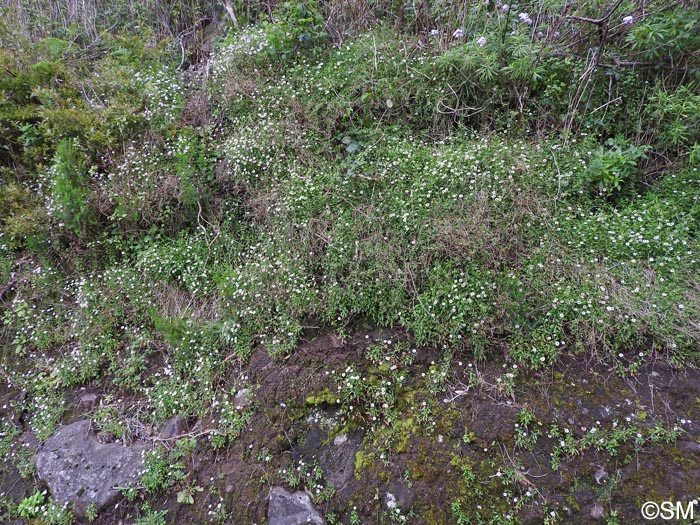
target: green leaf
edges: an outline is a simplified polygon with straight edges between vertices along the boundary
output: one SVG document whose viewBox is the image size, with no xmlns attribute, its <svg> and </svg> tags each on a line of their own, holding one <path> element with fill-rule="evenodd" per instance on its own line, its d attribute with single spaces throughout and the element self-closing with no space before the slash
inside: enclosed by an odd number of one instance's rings
<svg viewBox="0 0 700 525">
<path fill-rule="evenodd" d="M 194 503 L 194 499 L 192 495 L 188 489 L 183 489 L 177 493 L 177 502 L 179 503 L 190 504 L 190 505 Z"/>
</svg>

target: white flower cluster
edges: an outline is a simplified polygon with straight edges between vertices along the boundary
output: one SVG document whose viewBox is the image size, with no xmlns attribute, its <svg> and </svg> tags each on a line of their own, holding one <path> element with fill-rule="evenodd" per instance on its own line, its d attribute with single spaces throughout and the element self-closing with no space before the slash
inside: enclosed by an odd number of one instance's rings
<svg viewBox="0 0 700 525">
<path fill-rule="evenodd" d="M 175 71 L 158 70 L 148 74 L 144 75 L 139 72 L 135 73 L 135 78 L 141 85 L 145 93 L 146 101 L 144 112 L 145 117 L 155 123 L 166 125 L 173 124 L 180 117 L 184 104 L 184 90 L 182 86 L 181 75 Z"/>
<path fill-rule="evenodd" d="M 270 45 L 267 35 L 263 28 L 259 28 L 251 27 L 235 34 L 229 43 L 219 48 L 211 58 L 211 72 L 214 80 L 218 81 L 229 75 L 240 65 L 250 60 L 250 58 L 265 51 Z"/>
<path fill-rule="evenodd" d="M 234 181 L 255 186 L 264 180 L 269 181 L 279 173 L 279 162 L 284 159 L 284 152 L 285 130 L 281 123 L 264 114 L 258 114 L 259 120 L 254 123 L 241 122 L 236 133 L 227 137 L 221 145 L 221 149 L 226 163 L 227 175 Z"/>
</svg>

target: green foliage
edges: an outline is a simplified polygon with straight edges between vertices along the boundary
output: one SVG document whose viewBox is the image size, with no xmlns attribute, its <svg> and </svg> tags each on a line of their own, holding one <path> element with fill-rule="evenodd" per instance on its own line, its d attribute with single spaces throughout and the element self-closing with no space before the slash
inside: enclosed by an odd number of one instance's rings
<svg viewBox="0 0 700 525">
<path fill-rule="evenodd" d="M 47 525 L 71 525 L 75 522 L 76 518 L 70 509 L 69 503 L 60 504 L 51 499 L 45 500 L 46 491 L 40 492 L 36 491 L 34 495 L 21 501 L 17 509 L 20 517 L 29 518 Z"/>
<path fill-rule="evenodd" d="M 331 392 L 321 396 L 319 401 L 338 406 L 344 417 L 353 420 L 367 422 L 376 427 L 383 425 L 390 427 L 398 422 L 398 410 L 402 392 L 408 376 L 408 369 L 416 357 L 416 349 L 412 349 L 405 343 L 387 340 L 367 347 L 367 358 L 375 367 L 369 376 L 365 376 L 353 366 L 349 366 L 339 371 L 333 371 L 332 378 L 335 384 Z M 306 402 L 313 404 L 313 397 Z"/>
<path fill-rule="evenodd" d="M 143 91 L 145 99 L 144 115 L 150 122 L 154 129 L 160 129 L 172 126 L 178 122 L 182 114 L 184 100 L 180 76 L 175 72 L 162 69 L 150 72 L 139 77 L 140 87 Z"/>
<path fill-rule="evenodd" d="M 10 182 L 0 188 L 0 207 L 1 212 L 0 219 L 2 226 L 3 238 L 10 248 L 17 248 L 24 245 L 30 237 L 37 237 L 46 227 L 46 211 L 29 189 L 15 182 Z"/>
<path fill-rule="evenodd" d="M 300 318 L 317 304 L 316 292 L 311 285 L 312 281 L 308 268 L 304 267 L 300 260 L 295 260 L 286 253 L 279 247 L 272 243 L 252 244 L 248 249 L 237 255 L 238 263 L 235 267 L 222 268 L 216 278 L 216 282 L 234 317 L 244 330 L 242 342 L 247 342 L 246 332 L 259 335 L 271 354 L 278 355 L 290 350 L 295 344 L 301 330 Z"/>
<path fill-rule="evenodd" d="M 308 0 L 297 2 L 291 1 L 283 2 L 276 7 L 274 22 L 263 26 L 267 35 L 269 46 L 266 51 L 275 58 L 284 61 L 294 58 L 297 54 L 315 51 L 328 40 L 328 35 L 324 30 L 324 20 L 316 0 Z"/>
<path fill-rule="evenodd" d="M 600 194 L 618 193 L 622 191 L 624 186 L 628 188 L 634 188 L 638 160 L 647 158 L 646 153 L 651 148 L 647 146 L 636 146 L 628 143 L 621 138 L 606 140 L 607 149 L 601 145 L 594 154 L 589 166 L 589 176 L 592 183 Z"/>
<path fill-rule="evenodd" d="M 166 520 L 167 510 L 163 510 L 159 511 L 154 510 L 149 503 L 144 503 L 141 508 L 142 514 L 135 523 L 135 525 L 166 525 L 167 521 Z"/>
<path fill-rule="evenodd" d="M 100 401 L 100 405 L 93 411 L 92 417 L 98 431 L 104 434 L 109 438 L 113 439 L 126 441 L 127 435 L 127 429 L 122 417 L 117 407 L 111 404 L 113 400 L 108 395 L 105 399 Z"/>
<path fill-rule="evenodd" d="M 335 489 L 332 484 L 324 480 L 324 474 L 321 468 L 316 462 L 308 463 L 300 459 L 295 466 L 293 463 L 289 468 L 284 470 L 280 473 L 285 483 L 295 490 L 304 490 L 311 494 L 314 502 L 318 504 L 326 502 L 332 498 L 335 493 Z"/>
<path fill-rule="evenodd" d="M 60 503 L 50 500 L 46 506 L 46 507 L 41 518 L 47 525 L 72 525 L 75 521 L 75 516 L 70 508 L 70 503 Z"/>
<path fill-rule="evenodd" d="M 569 429 L 565 429 L 563 437 L 554 449 L 552 456 L 552 470 L 559 470 L 561 462 L 574 456 L 583 454 L 590 450 L 605 451 L 612 456 L 617 456 L 622 450 L 639 452 L 648 446 L 663 442 L 674 443 L 685 431 L 677 425 L 669 426 L 657 421 L 652 425 L 645 424 L 641 421 L 637 422 L 626 423 L 615 420 L 608 426 L 597 425 L 589 429 L 584 429 L 584 434 L 580 437 L 576 437 Z"/>
<path fill-rule="evenodd" d="M 85 515 L 89 522 L 93 522 L 97 519 L 98 515 L 98 511 L 96 506 L 93 502 L 86 508 Z"/>
<path fill-rule="evenodd" d="M 348 129 L 369 130 L 379 122 L 397 124 L 399 131 L 408 125 L 425 126 L 431 124 L 435 107 L 433 97 L 439 87 L 427 84 L 423 73 L 408 73 L 406 71 L 422 69 L 427 52 L 415 47 L 415 42 L 409 38 L 404 42 L 396 39 L 392 33 L 384 29 L 357 38 L 344 45 L 330 57 L 320 62 L 316 68 L 310 68 L 304 62 L 290 69 L 288 78 L 271 91 L 270 96 L 284 101 L 284 92 L 292 88 L 298 94 L 288 110 L 312 119 L 312 127 L 329 139 L 340 140 L 344 138 Z M 380 137 L 366 137 L 373 142 Z"/>
<path fill-rule="evenodd" d="M 70 231 L 79 237 L 87 236 L 89 230 L 94 224 L 94 213 L 88 202 L 91 195 L 91 191 L 88 185 L 88 173 L 85 159 L 77 144 L 72 141 L 64 140 L 59 144 L 54 161 L 52 172 L 53 186 L 52 190 L 55 206 L 55 215 L 61 221 L 60 226 L 64 226 Z"/>
<path fill-rule="evenodd" d="M 650 103 L 646 110 L 652 117 L 658 130 L 658 147 L 665 149 L 674 149 L 678 155 L 689 153 L 693 161 L 693 151 L 697 150 L 697 145 L 700 140 L 700 102 L 700 92 L 697 85 L 681 85 L 675 92 L 658 87 L 650 98 Z"/>
<path fill-rule="evenodd" d="M 241 411 L 239 407 L 234 406 L 232 397 L 234 393 L 219 395 L 214 401 L 215 413 L 218 417 L 218 425 L 215 431 L 210 436 L 210 440 L 214 449 L 219 449 L 224 447 L 236 439 L 241 434 L 253 413 L 252 410 Z"/>
<path fill-rule="evenodd" d="M 26 518 L 36 518 L 40 513 L 41 509 L 46 497 L 46 491 L 41 492 L 37 490 L 34 494 L 23 499 L 18 505 L 16 511 L 19 517 Z"/>
<path fill-rule="evenodd" d="M 211 215 L 212 198 L 213 156 L 207 146 L 207 135 L 185 127 L 164 140 L 137 146 L 133 144 L 128 147 L 122 157 L 110 167 L 110 174 L 100 181 L 101 193 L 106 197 L 109 222 L 112 227 L 111 233 L 130 241 L 159 239 L 163 234 L 171 236 L 186 228 L 212 226 L 206 222 Z"/>
<path fill-rule="evenodd" d="M 652 61 L 657 64 L 676 67 L 683 65 L 690 65 L 694 70 L 692 75 L 697 76 L 700 44 L 700 37 L 697 32 L 700 25 L 700 15 L 697 10 L 689 7 L 674 6 L 669 9 L 658 10 L 636 23 L 628 34 L 626 39 L 631 48 L 638 54 L 640 59 L 646 61 Z"/>
<path fill-rule="evenodd" d="M 454 263 L 448 263 L 432 270 L 429 275 L 427 288 L 417 298 L 417 304 L 412 317 L 407 320 L 406 325 L 414 332 L 419 343 L 430 341 L 443 341 L 447 340 L 457 345 L 464 336 L 476 341 L 480 326 L 485 323 L 490 313 L 489 296 L 495 284 L 490 282 L 488 274 L 473 268 L 457 270 Z"/>
<path fill-rule="evenodd" d="M 174 486 L 185 484 L 188 479 L 188 472 L 187 463 L 193 450 L 196 446 L 196 440 L 192 438 L 183 438 L 176 441 L 173 449 L 168 449 L 163 446 L 159 446 L 147 453 L 144 459 L 144 472 L 141 477 L 141 485 L 146 492 L 156 492 L 166 490 Z"/>
<path fill-rule="evenodd" d="M 0 436 L 3 436 L 0 440 L 0 460 L 7 460 L 12 448 L 15 439 L 22 433 L 9 418 L 2 418 L 0 421 Z"/>
<path fill-rule="evenodd" d="M 205 491 L 202 487 L 193 485 L 192 483 L 185 485 L 185 487 L 177 493 L 177 502 L 190 505 L 194 504 L 194 497 L 196 493 Z"/>
<path fill-rule="evenodd" d="M 405 450 L 417 425 L 429 436 L 463 435 L 464 447 L 480 441 L 470 430 L 442 429 L 440 392 L 454 392 L 453 358 L 503 356 L 508 364 L 493 377 L 470 366 L 467 386 L 515 401 L 521 379 L 555 366 L 564 355 L 585 357 L 627 377 L 660 358 L 676 366 L 698 363 L 700 339 L 696 278 L 700 213 L 697 204 L 700 159 L 697 13 L 685 4 L 655 3 L 641 13 L 626 1 L 602 24 L 588 24 L 575 17 L 600 17 L 609 6 L 599 2 L 527 1 L 509 10 L 490 2 L 275 3 L 269 16 L 260 3 L 230 2 L 240 22 L 205 55 L 198 19 L 213 34 L 221 14 L 199 1 L 112 3 L 85 19 L 35 0 L 31 13 L 22 4 L 24 34 L 3 22 L 0 56 L 0 239 L 0 339 L 11 380 L 26 394 L 16 407 L 41 441 L 55 432 L 74 388 L 94 381 L 106 394 L 92 415 L 100 432 L 123 439 L 129 416 L 154 426 L 175 415 L 210 421 L 209 444 L 219 453 L 244 432 L 255 410 L 235 407 L 233 397 L 248 380 L 238 374 L 256 346 L 282 359 L 304 339 L 332 330 L 340 336 L 370 327 L 404 329 L 411 344 L 384 341 L 369 345 L 361 363 L 343 363 L 308 404 L 335 408 L 345 424 L 371 426 L 375 443 Z M 523 483 L 519 469 L 459 464 L 459 493 L 503 502 L 478 508 L 457 495 L 452 509 L 456 522 L 509 523 L 516 519 L 505 506 Z M 554 468 L 576 454 L 636 452 L 679 432 L 649 423 L 600 427 L 589 436 L 552 430 Z M 200 491 L 187 466 L 196 443 L 187 440 L 150 453 L 141 487 L 128 492 L 132 499 L 165 490 L 190 505 Z M 543 445 L 540 423 L 527 407 L 518 414 L 513 444 L 528 451 Z M 287 483 L 332 497 L 315 464 L 286 473 Z M 416 357 L 426 347 L 445 356 L 414 376 Z M 3 419 L 1 452 L 12 450 L 17 428 Z M 163 523 L 166 513 L 144 506 L 139 523 Z M 24 476 L 33 474 L 28 451 L 17 460 Z M 49 501 L 56 524 L 73 518 Z M 358 511 L 343 518 L 359 523 Z"/>
<path fill-rule="evenodd" d="M 540 428 L 542 423 L 537 421 L 534 414 L 525 406 L 518 414 L 518 422 L 515 429 L 515 442 L 516 446 L 529 450 L 533 450 L 542 432 Z"/>
</svg>

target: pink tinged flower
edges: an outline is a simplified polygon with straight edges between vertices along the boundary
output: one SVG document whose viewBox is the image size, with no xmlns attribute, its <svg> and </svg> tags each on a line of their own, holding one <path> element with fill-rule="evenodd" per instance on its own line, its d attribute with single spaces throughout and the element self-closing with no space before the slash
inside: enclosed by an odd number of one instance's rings
<svg viewBox="0 0 700 525">
<path fill-rule="evenodd" d="M 528 13 L 523 12 L 519 14 L 519 19 L 522 20 L 520 21 L 529 25 L 532 25 L 533 22 Z"/>
<path fill-rule="evenodd" d="M 462 38 L 464 36 L 464 32 L 463 29 L 459 28 L 453 33 L 453 37 L 456 39 Z"/>
<path fill-rule="evenodd" d="M 430 35 L 434 37 L 438 36 L 439 34 L 439 30 L 437 29 L 433 29 L 430 31 Z"/>
<path fill-rule="evenodd" d="M 483 47 L 487 42 L 487 41 L 486 37 L 481 36 L 476 42 L 479 47 Z"/>
<path fill-rule="evenodd" d="M 627 16 L 626 16 L 622 19 L 622 23 L 625 25 L 629 25 L 633 24 L 634 20 L 633 16 L 629 15 Z"/>
<path fill-rule="evenodd" d="M 504 4 L 501 8 L 501 11 L 504 13 L 508 13 L 510 8 L 508 4 Z"/>
</svg>

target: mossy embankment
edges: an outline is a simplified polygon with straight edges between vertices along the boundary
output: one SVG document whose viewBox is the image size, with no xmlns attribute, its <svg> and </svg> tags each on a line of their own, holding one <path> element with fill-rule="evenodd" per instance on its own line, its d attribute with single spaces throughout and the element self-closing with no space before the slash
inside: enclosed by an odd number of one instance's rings
<svg viewBox="0 0 700 525">
<path fill-rule="evenodd" d="M 105 442 L 151 443 L 143 480 L 123 489 L 124 500 L 117 509 L 89 509 L 94 523 L 264 523 L 271 487 L 305 490 L 328 523 L 586 523 L 593 519 L 633 524 L 643 500 L 685 500 L 697 494 L 700 303 L 698 296 L 700 161 L 700 17 L 697 2 L 572 2 L 564 9 L 550 2 L 446 4 L 442 2 L 229 2 L 224 10 L 196 0 L 161 4 L 91 0 L 74 9 L 37 0 L 3 6 L 0 27 L 0 352 L 0 458 L 0 521 L 58 524 L 77 520 L 34 476 L 32 454 L 64 424 L 90 417 L 96 436 Z"/>
</svg>

